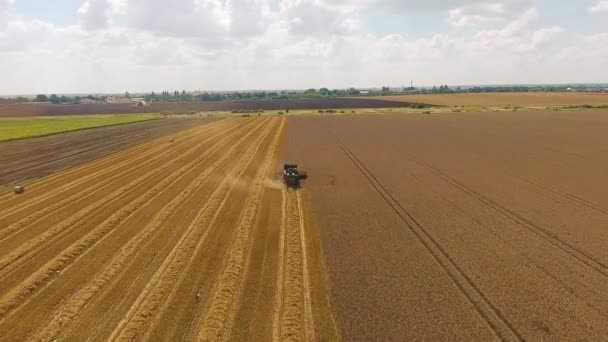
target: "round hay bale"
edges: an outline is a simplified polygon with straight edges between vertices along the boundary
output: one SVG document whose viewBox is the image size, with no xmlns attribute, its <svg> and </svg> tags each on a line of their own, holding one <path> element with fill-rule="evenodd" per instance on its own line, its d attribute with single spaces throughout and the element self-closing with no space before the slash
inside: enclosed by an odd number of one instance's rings
<svg viewBox="0 0 608 342">
<path fill-rule="evenodd" d="M 170 141 L 172 144 L 175 140 L 175 138 L 171 138 Z"/>
<path fill-rule="evenodd" d="M 14 188 L 14 193 L 19 195 L 24 193 L 25 191 L 25 190 L 24 186 L 21 186 L 19 185 Z"/>
</svg>

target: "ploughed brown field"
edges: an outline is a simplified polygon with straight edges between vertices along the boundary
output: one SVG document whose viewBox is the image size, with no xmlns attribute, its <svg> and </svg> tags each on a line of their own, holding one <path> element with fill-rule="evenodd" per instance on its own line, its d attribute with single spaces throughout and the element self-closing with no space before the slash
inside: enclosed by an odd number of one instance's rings
<svg viewBox="0 0 608 342">
<path fill-rule="evenodd" d="M 608 113 L 600 111 L 577 112 L 521 112 L 445 115 L 296 116 L 235 118 L 197 124 L 165 137 L 145 141 L 29 183 L 23 195 L 0 192 L 0 340 L 140 340 L 163 341 L 190 340 L 304 340 L 308 341 L 359 340 L 606 340 L 608 336 L 608 248 L 608 184 L 606 151 L 608 144 Z M 280 181 L 283 161 L 297 162 L 310 175 L 299 191 L 287 190 Z"/>
<path fill-rule="evenodd" d="M 544 340 L 578 340 L 599 341 L 608 339 L 608 153 L 608 112 L 526 113 L 445 115 L 441 116 L 298 117 L 289 119 L 287 151 L 307 169 L 309 177 L 305 187 L 311 194 L 319 224 L 331 289 L 331 299 L 337 323 L 344 340 L 425 340 L 429 341 Z"/>
<path fill-rule="evenodd" d="M 565 92 L 557 93 L 531 92 L 529 93 L 492 93 L 470 94 L 439 94 L 417 95 L 389 96 L 378 97 L 378 99 L 392 101 L 416 102 L 434 105 L 451 106 L 532 106 L 589 105 L 608 105 L 608 93 L 593 93 Z"/>
<path fill-rule="evenodd" d="M 412 103 L 407 103 L 402 99 L 398 101 L 387 101 L 376 98 L 314 98 L 308 99 L 264 100 L 220 101 L 174 103 L 168 102 L 156 102 L 144 107 L 139 107 L 128 104 L 102 104 L 80 105 L 54 105 L 49 103 L 31 104 L 0 104 L 0 117 L 44 116 L 67 115 L 112 114 L 151 113 L 158 113 L 214 111 L 246 111 L 271 110 L 322 109 L 355 108 L 387 108 L 410 107 Z"/>
</svg>

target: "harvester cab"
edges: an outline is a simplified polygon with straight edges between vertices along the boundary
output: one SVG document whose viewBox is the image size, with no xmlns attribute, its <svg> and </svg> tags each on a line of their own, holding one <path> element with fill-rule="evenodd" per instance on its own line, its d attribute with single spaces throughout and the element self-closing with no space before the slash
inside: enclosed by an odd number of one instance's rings
<svg viewBox="0 0 608 342">
<path fill-rule="evenodd" d="M 300 186 L 300 180 L 307 178 L 307 174 L 298 170 L 298 164 L 293 164 L 285 163 L 283 170 L 283 179 L 285 184 L 287 188 L 298 189 Z"/>
</svg>

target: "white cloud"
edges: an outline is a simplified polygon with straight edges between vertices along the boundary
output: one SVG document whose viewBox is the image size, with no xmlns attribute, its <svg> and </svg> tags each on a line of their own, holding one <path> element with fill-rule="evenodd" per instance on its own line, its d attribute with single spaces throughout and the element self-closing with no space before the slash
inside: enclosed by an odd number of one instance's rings
<svg viewBox="0 0 608 342">
<path fill-rule="evenodd" d="M 528 1 L 513 1 L 490 1 L 479 3 L 472 3 L 450 9 L 448 12 L 448 23 L 453 26 L 457 27 L 490 25 L 503 24 L 520 16 L 522 12 L 528 10 L 532 7 Z"/>
<path fill-rule="evenodd" d="M 107 28 L 111 24 L 112 6 L 111 0 L 86 0 L 78 10 L 78 17 L 82 26 L 87 30 L 97 30 Z"/>
<path fill-rule="evenodd" d="M 278 15 L 289 23 L 290 32 L 296 35 L 325 35 L 339 34 L 337 35 L 354 33 L 359 27 L 359 20 L 357 15 L 352 11 L 343 7 L 333 7 L 314 1 L 304 0 L 288 1 L 281 2 L 281 8 Z"/>
<path fill-rule="evenodd" d="M 11 14 L 6 28 L 0 26 L 0 68 L 4 82 L 0 83 L 0 93 L 123 91 L 175 89 L 227 89 L 332 87 L 402 85 L 413 79 L 420 84 L 557 82 L 563 77 L 567 81 L 596 81 L 608 78 L 608 72 L 602 67 L 608 54 L 608 33 L 578 35 L 559 26 L 541 25 L 541 12 L 529 0 L 454 0 L 444 1 L 350 0 L 173 0 L 170 6 L 163 0 L 84 0 L 78 12 L 79 22 L 69 26 L 58 26 L 39 20 L 27 20 Z M 447 23 L 441 30 L 414 38 L 403 32 L 379 33 L 369 29 L 365 14 L 370 5 L 397 13 L 432 12 Z M 583 62 L 596 67 L 579 68 Z"/>
<path fill-rule="evenodd" d="M 128 0 L 108 0 L 110 4 L 112 14 L 114 14 L 118 15 L 123 14 L 127 11 L 128 7 Z"/>
<path fill-rule="evenodd" d="M 16 0 L 0 0 L 0 11 L 5 9 L 13 5 L 15 1 Z"/>
<path fill-rule="evenodd" d="M 501 4 L 506 7 L 520 6 L 524 4 L 529 7 L 534 5 L 535 0 L 446 0 L 427 0 L 423 1 L 417 0 L 332 0 L 333 6 L 341 6 L 350 8 L 377 7 L 387 9 L 392 11 L 413 12 L 445 12 L 456 8 L 482 6 L 489 4 Z M 325 2 L 329 2 L 329 0 L 319 0 Z"/>
<path fill-rule="evenodd" d="M 55 27 L 48 23 L 37 20 L 30 21 L 18 20 L 12 20 L 14 21 L 9 21 L 4 31 L 0 33 L 0 51 L 7 52 L 12 52 L 23 51 L 29 48 L 33 48 L 40 50 L 46 47 L 46 39 L 54 33 Z"/>
<path fill-rule="evenodd" d="M 600 0 L 593 6 L 589 8 L 589 11 L 593 13 L 606 12 L 608 12 L 608 0 Z"/>
</svg>

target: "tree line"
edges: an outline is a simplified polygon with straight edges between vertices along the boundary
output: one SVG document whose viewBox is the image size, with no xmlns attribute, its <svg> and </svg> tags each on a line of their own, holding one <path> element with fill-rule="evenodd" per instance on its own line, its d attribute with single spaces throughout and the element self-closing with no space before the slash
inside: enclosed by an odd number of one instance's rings
<svg viewBox="0 0 608 342">
<path fill-rule="evenodd" d="M 598 92 L 605 91 L 606 87 L 581 85 L 575 86 L 561 85 L 515 86 L 478 86 L 468 87 L 442 85 L 438 86 L 417 88 L 413 87 L 393 88 L 386 86 L 376 89 L 372 89 L 363 91 L 353 88 L 344 89 L 312 88 L 302 91 L 285 90 L 281 91 L 211 92 L 202 92 L 172 91 L 152 92 L 148 94 L 138 96 L 149 102 L 181 102 L 243 100 L 280 99 L 290 99 L 336 97 L 359 96 L 365 95 L 370 96 L 426 94 L 475 93 L 524 92 L 552 92 L 575 91 L 593 91 Z M 0 98 L 0 103 L 47 102 L 55 104 L 78 104 L 84 99 L 89 99 L 98 102 L 105 102 L 109 96 L 71 96 L 51 94 L 52 95 L 39 94 L 33 99 L 24 97 L 6 98 Z M 131 94 L 126 92 L 123 97 L 131 99 Z"/>
</svg>

